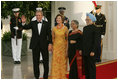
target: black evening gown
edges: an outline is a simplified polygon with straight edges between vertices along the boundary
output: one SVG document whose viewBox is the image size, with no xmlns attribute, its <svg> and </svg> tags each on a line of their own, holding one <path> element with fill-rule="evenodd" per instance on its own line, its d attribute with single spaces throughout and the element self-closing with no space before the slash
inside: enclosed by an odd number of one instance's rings
<svg viewBox="0 0 118 80">
<path fill-rule="evenodd" d="M 79 30 L 75 32 L 72 32 L 72 29 L 69 33 L 68 42 L 68 54 L 69 60 L 69 64 L 71 64 L 71 63 L 72 62 L 72 64 L 70 67 L 69 75 L 69 79 L 78 79 L 78 75 L 77 62 L 77 56 L 74 60 L 73 59 L 74 57 L 76 54 L 76 50 L 82 50 L 82 32 Z M 77 42 L 73 44 L 72 43 L 71 45 L 70 40 L 74 40 Z M 73 62 L 72 61 L 73 60 L 74 61 Z"/>
</svg>

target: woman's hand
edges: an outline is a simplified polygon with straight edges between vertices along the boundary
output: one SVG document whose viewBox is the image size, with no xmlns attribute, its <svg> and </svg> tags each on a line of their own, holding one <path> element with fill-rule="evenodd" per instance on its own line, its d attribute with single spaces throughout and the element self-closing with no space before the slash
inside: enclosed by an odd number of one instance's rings
<svg viewBox="0 0 118 80">
<path fill-rule="evenodd" d="M 82 51 L 80 49 L 79 54 L 82 55 Z"/>
<path fill-rule="evenodd" d="M 76 43 L 76 41 L 74 40 L 70 40 L 71 45 L 72 44 Z"/>
<path fill-rule="evenodd" d="M 52 44 L 49 44 L 48 47 L 48 51 L 52 51 Z"/>
<path fill-rule="evenodd" d="M 95 54 L 96 53 L 92 52 L 91 51 L 90 56 L 94 56 Z"/>
</svg>

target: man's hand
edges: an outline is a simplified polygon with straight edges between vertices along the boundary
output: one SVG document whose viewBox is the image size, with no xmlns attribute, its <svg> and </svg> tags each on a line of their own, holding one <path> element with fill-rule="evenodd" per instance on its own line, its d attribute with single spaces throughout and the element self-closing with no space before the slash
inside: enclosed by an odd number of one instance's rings
<svg viewBox="0 0 118 80">
<path fill-rule="evenodd" d="M 70 40 L 71 45 L 72 44 L 76 43 L 76 41 L 74 40 Z"/>
<path fill-rule="evenodd" d="M 94 56 L 95 54 L 96 53 L 92 52 L 91 51 L 90 56 Z"/>
<path fill-rule="evenodd" d="M 22 23 L 26 23 L 26 18 L 23 14 L 21 18 L 22 22 Z"/>
<path fill-rule="evenodd" d="M 48 47 L 48 51 L 52 51 L 52 44 L 49 44 Z"/>
</svg>

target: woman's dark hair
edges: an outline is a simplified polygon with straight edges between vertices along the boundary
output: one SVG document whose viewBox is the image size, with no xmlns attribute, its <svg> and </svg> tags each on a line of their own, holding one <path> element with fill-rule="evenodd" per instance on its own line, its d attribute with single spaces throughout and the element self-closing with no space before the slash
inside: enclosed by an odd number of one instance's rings
<svg viewBox="0 0 118 80">
<path fill-rule="evenodd" d="M 60 14 L 59 14 L 56 16 L 56 20 L 58 16 L 60 16 L 62 20 L 62 23 L 64 23 L 64 16 Z"/>
</svg>

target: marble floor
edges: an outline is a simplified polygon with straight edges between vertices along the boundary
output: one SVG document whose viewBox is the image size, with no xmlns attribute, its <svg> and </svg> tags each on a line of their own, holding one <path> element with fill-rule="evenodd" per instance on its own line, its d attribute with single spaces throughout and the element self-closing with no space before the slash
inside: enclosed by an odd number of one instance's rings
<svg viewBox="0 0 118 80">
<path fill-rule="evenodd" d="M 4 79 L 34 79 L 33 70 L 32 56 L 32 52 L 28 52 L 27 55 L 28 56 L 22 56 L 21 60 L 21 64 L 14 64 L 12 57 L 6 56 L 2 56 L 2 60 L 1 71 L 1 78 Z M 44 76 L 43 75 L 43 64 L 40 64 L 40 73 L 41 71 L 40 77 Z M 49 62 L 51 62 L 51 56 L 53 55 L 50 54 Z M 51 63 L 48 64 L 51 65 Z M 50 72 L 49 73 L 50 75 Z"/>
<path fill-rule="evenodd" d="M 27 56 L 22 56 L 21 61 L 22 59 L 21 64 L 14 64 L 12 57 L 6 56 L 2 56 L 2 60 L 1 71 L 1 78 L 4 79 L 34 79 L 33 70 L 32 56 L 32 52 L 31 51 L 27 53 Z M 50 75 L 51 63 L 51 61 L 52 55 L 50 52 L 49 59 L 49 66 L 50 64 L 49 69 L 50 67 L 49 71 L 49 75 Z M 44 76 L 43 75 L 43 64 L 40 64 L 40 73 L 41 73 L 40 77 Z M 102 62 L 109 61 L 107 60 L 102 60 Z M 69 71 L 69 68 L 68 69 Z"/>
</svg>

